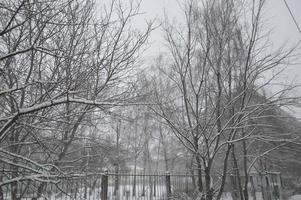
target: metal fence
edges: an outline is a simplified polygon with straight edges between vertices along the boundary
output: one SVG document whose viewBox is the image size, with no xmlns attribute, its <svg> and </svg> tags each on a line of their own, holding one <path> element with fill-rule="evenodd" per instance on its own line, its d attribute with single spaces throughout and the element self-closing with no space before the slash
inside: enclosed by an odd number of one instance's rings
<svg viewBox="0 0 301 200">
<path fill-rule="evenodd" d="M 283 186 L 280 173 L 276 172 L 266 172 L 262 173 L 253 173 L 248 176 L 248 189 L 249 197 L 250 197 L 254 200 L 282 200 L 283 198 Z M 229 185 L 227 189 L 230 192 L 232 200 L 241 199 L 240 195 L 240 190 L 242 190 L 245 188 L 238 188 L 243 186 L 238 182 L 243 183 L 245 182 L 245 178 L 244 176 L 240 176 L 240 180 L 238 180 L 237 176 L 231 175 L 230 176 L 228 181 Z"/>
<path fill-rule="evenodd" d="M 156 173 L 154 174 L 146 174 L 142 173 L 117 173 L 119 174 L 111 173 L 106 174 L 108 178 L 107 197 L 109 199 L 118 199 L 122 200 L 135 199 L 167 199 L 173 195 L 179 193 L 186 193 L 188 194 L 194 192 L 194 186 L 191 175 L 185 174 Z"/>
<path fill-rule="evenodd" d="M 158 173 L 148 174 L 141 172 L 136 173 L 128 172 L 110 173 L 110 172 L 87 174 L 89 173 L 59 176 L 41 173 L 37 175 L 11 171 L 3 171 L 0 175 L 0 200 L 18 200 L 22 199 L 27 200 L 47 199 L 52 200 L 68 200 L 75 199 L 98 200 L 165 200 L 179 194 L 183 194 L 192 195 L 196 188 L 197 176 L 189 173 L 183 174 Z M 250 197 L 254 200 L 282 200 L 281 181 L 279 173 L 272 173 L 251 174 L 249 177 L 249 187 L 248 189 Z M 225 190 L 225 194 L 231 195 L 225 198 L 239 199 L 239 194 L 238 190 L 237 177 L 233 176 L 229 176 Z M 217 177 L 212 177 L 213 181 L 217 183 Z M 240 181 L 244 182 L 244 177 L 240 177 Z"/>
<path fill-rule="evenodd" d="M 143 200 L 163 200 L 168 198 L 177 193 L 189 193 L 193 191 L 194 187 L 191 175 L 185 174 L 180 174 L 158 173 L 152 174 L 124 172 L 116 174 L 107 172 L 103 173 L 85 174 L 76 174 L 65 176 L 58 176 L 46 174 L 37 176 L 32 174 L 30 175 L 7 171 L 0 176 L 0 200 L 13 200 L 26 199 L 35 200 L 39 199 L 60 200 L 82 199 L 93 200 L 111 200 L 115 199 L 122 200 L 136 199 Z M 13 178 L 13 173 L 16 177 L 16 179 Z M 11 182 L 6 182 L 9 180 L 14 180 Z"/>
</svg>

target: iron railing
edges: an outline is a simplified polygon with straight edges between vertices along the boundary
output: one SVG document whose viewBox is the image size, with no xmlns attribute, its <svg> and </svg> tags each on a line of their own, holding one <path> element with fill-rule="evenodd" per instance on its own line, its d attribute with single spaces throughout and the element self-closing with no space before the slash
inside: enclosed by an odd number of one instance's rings
<svg viewBox="0 0 301 200">
<path fill-rule="evenodd" d="M 13 171 L 2 171 L 0 174 L 0 200 L 15 200 L 26 199 L 35 200 L 39 199 L 60 200 L 82 199 L 91 200 L 147 200 L 165 200 L 178 195 L 186 195 L 191 196 L 196 190 L 197 176 L 190 173 L 179 174 L 161 173 L 156 173 L 148 174 L 141 172 L 121 172 L 115 173 L 109 172 L 88 174 L 88 173 L 67 175 L 37 174 L 29 174 Z M 253 199 L 282 200 L 280 173 L 270 173 L 251 174 L 249 177 L 249 184 L 248 188 L 249 194 Z M 224 198 L 228 198 L 227 195 L 230 195 L 233 200 L 236 195 L 239 199 L 239 189 L 237 183 L 237 177 L 230 175 L 227 181 Z M 212 177 L 213 183 L 218 183 L 218 177 Z M 240 177 L 240 181 L 244 183 L 244 177 Z"/>
<path fill-rule="evenodd" d="M 6 171 L 5 173 L 2 173 L 0 180 L 0 200 L 4 199 L 6 200 L 10 199 L 14 200 L 21 199 L 30 199 L 34 200 L 38 199 L 63 200 L 76 199 L 99 200 L 99 199 L 106 200 L 116 199 L 121 200 L 137 199 L 142 200 L 152 199 L 161 200 L 167 199 L 177 193 L 191 193 L 194 189 L 193 179 L 191 175 L 185 174 L 156 173 L 150 174 L 146 174 L 142 172 L 134 173 L 130 172 L 114 173 L 109 172 L 88 174 L 77 174 L 57 176 L 48 174 L 36 176 L 35 174 L 27 175 L 20 173 Z"/>
</svg>

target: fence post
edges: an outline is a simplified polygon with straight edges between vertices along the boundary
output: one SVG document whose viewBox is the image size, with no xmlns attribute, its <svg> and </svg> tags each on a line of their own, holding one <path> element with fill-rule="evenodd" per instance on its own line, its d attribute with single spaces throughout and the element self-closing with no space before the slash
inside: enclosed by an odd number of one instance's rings
<svg viewBox="0 0 301 200">
<path fill-rule="evenodd" d="M 165 176 L 166 178 L 166 191 L 168 199 L 171 197 L 171 185 L 170 172 L 167 171 Z"/>
<path fill-rule="evenodd" d="M 116 198 L 119 197 L 119 166 L 118 164 L 114 164 L 115 166 L 115 180 L 114 191 L 114 195 Z"/>
<path fill-rule="evenodd" d="M 279 191 L 279 199 L 282 200 L 283 200 L 283 191 L 282 193 L 283 189 L 282 191 L 283 187 L 281 179 L 281 174 L 279 173 L 277 173 L 277 183 Z"/>
<path fill-rule="evenodd" d="M 254 178 L 256 178 L 252 175 L 250 175 L 249 178 L 250 178 L 251 190 L 251 194 L 253 198 L 253 200 L 256 200 L 256 190 L 254 182 Z"/>
<path fill-rule="evenodd" d="M 104 174 L 102 175 L 101 182 L 101 200 L 108 200 L 108 170 L 105 170 Z"/>
<path fill-rule="evenodd" d="M 4 193 L 2 187 L 3 187 L 4 189 L 5 185 L 1 186 L 0 187 L 0 200 L 4 200 Z M 0 175 L 0 180 L 2 183 L 3 180 L 4 170 L 4 166 L 3 169 L 3 173 L 1 174 Z"/>
<path fill-rule="evenodd" d="M 188 186 L 188 179 L 189 175 L 187 170 L 186 169 L 185 180 L 185 190 L 187 195 L 189 193 Z"/>
</svg>

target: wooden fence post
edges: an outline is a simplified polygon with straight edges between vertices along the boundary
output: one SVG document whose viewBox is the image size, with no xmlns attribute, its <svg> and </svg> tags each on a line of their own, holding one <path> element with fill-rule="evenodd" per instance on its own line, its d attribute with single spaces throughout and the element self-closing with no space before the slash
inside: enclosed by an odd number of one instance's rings
<svg viewBox="0 0 301 200">
<path fill-rule="evenodd" d="M 166 177 L 166 191 L 168 199 L 172 198 L 171 197 L 171 183 L 170 174 L 167 170 L 165 177 Z"/>
<path fill-rule="evenodd" d="M 104 174 L 102 175 L 101 182 L 101 200 L 108 200 L 108 170 L 105 170 Z"/>
</svg>

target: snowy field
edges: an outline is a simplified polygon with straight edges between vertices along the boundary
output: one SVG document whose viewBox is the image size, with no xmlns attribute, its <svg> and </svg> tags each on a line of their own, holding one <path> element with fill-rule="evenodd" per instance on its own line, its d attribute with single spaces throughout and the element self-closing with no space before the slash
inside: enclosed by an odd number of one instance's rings
<svg viewBox="0 0 301 200">
<path fill-rule="evenodd" d="M 120 185 L 118 192 L 117 191 L 115 196 L 114 193 L 114 187 L 109 185 L 108 190 L 108 200 L 159 200 L 166 199 L 166 192 L 165 185 L 156 185 L 156 187 L 154 187 L 150 188 L 149 186 L 137 185 L 136 188 L 136 192 L 134 196 L 133 193 L 133 186 L 131 185 Z M 85 194 L 84 189 L 80 189 L 77 193 L 72 193 L 66 194 L 61 192 L 57 193 L 52 193 L 50 192 L 46 195 L 44 195 L 40 198 L 37 200 L 93 200 L 97 200 L 101 199 L 101 190 L 99 189 L 91 190 L 88 188 L 86 193 L 86 197 Z M 31 200 L 33 196 L 32 195 L 27 197 L 22 198 L 22 200 Z M 3 196 L 5 200 L 11 200 L 11 198 L 7 196 Z"/>
<path fill-rule="evenodd" d="M 230 192 L 226 192 L 225 194 L 224 192 L 221 198 L 223 200 L 232 200 L 232 197 Z M 256 192 L 256 200 L 263 200 L 261 192 Z M 253 200 L 253 198 L 250 194 L 249 196 L 249 200 Z"/>
<path fill-rule="evenodd" d="M 295 195 L 291 197 L 290 196 L 289 200 L 301 200 L 301 195 Z"/>
<path fill-rule="evenodd" d="M 118 192 L 117 191 L 115 196 L 115 189 L 112 185 L 108 187 L 108 200 L 162 200 L 166 199 L 166 189 L 165 185 L 156 185 L 156 187 L 150 187 L 147 185 L 143 187 L 143 185 L 136 185 L 136 192 L 134 196 L 133 191 L 133 185 L 120 185 Z M 68 194 L 60 192 L 54 193 L 48 192 L 48 194 L 44 195 L 40 198 L 38 200 L 101 200 L 101 192 L 100 188 L 92 190 L 89 188 L 87 188 L 86 193 L 84 187 L 75 193 L 70 193 Z M 222 195 L 222 200 L 232 200 L 231 192 L 227 192 Z M 294 195 L 287 200 L 301 200 L 301 195 Z M 256 200 L 263 200 L 262 195 L 260 192 L 256 192 Z M 32 200 L 33 195 L 25 197 L 21 200 Z M 11 200 L 11 198 L 7 196 L 3 196 L 5 200 Z M 253 196 L 249 196 L 249 200 L 253 200 Z M 171 193 L 174 193 L 173 188 Z"/>
<path fill-rule="evenodd" d="M 83 194 L 81 195 L 77 194 L 76 198 L 74 194 L 67 195 L 57 194 L 53 194 L 49 196 L 44 196 L 38 199 L 39 200 L 100 200 L 100 191 L 94 191 L 93 193 L 87 194 L 86 199 Z M 109 190 L 109 200 L 162 200 L 166 199 L 166 195 L 158 195 L 154 196 L 152 195 L 146 194 L 143 196 L 140 194 L 135 196 L 127 195 L 122 195 L 120 190 L 118 197 L 113 195 L 112 196 L 113 192 L 112 188 L 110 192 Z M 231 193 L 224 193 L 222 196 L 222 200 L 232 200 Z M 301 195 L 295 195 L 291 197 L 287 200 L 301 200 Z M 259 194 L 256 194 L 256 199 L 258 200 L 262 200 L 262 198 L 261 193 L 257 193 Z M 29 198 L 24 197 L 26 198 L 22 198 L 22 200 L 32 200 L 32 197 L 27 197 Z M 11 198 L 3 198 L 6 200 L 11 200 Z M 254 199 L 250 196 L 249 200 L 253 200 Z"/>
</svg>

